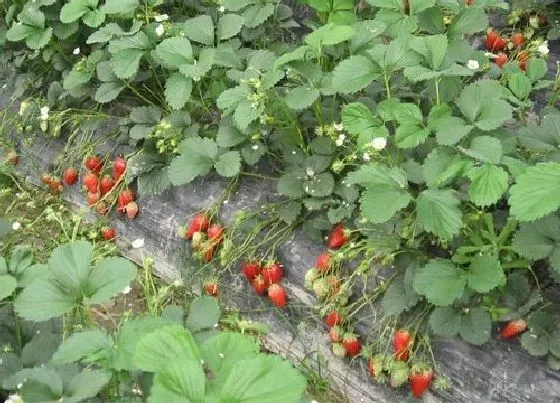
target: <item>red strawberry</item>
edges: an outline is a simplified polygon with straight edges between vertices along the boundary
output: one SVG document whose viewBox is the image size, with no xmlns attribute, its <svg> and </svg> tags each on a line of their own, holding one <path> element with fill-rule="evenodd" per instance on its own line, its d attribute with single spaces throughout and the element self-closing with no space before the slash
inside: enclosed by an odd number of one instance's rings
<svg viewBox="0 0 560 403">
<path fill-rule="evenodd" d="M 63 178 L 65 184 L 69 186 L 73 185 L 77 182 L 78 178 L 78 173 L 76 169 L 72 167 L 69 167 L 64 171 Z"/>
<path fill-rule="evenodd" d="M 113 166 L 113 181 L 118 182 L 124 173 L 125 173 L 127 164 L 126 160 L 122 155 L 118 155 L 115 159 Z"/>
<path fill-rule="evenodd" d="M 88 192 L 87 197 L 87 202 L 91 207 L 100 201 L 100 193 L 98 192 Z"/>
<path fill-rule="evenodd" d="M 520 51 L 517 56 L 517 61 L 519 66 L 521 70 L 526 71 L 527 69 L 527 64 L 529 60 L 529 53 L 526 51 Z"/>
<path fill-rule="evenodd" d="M 205 234 L 201 232 L 195 232 L 193 235 L 191 242 L 192 249 L 195 251 L 199 250 L 201 247 L 206 238 Z"/>
<path fill-rule="evenodd" d="M 85 166 L 88 170 L 92 172 L 99 173 L 101 170 L 103 166 L 103 162 L 101 160 L 98 156 L 94 155 L 95 156 L 90 156 L 86 158 Z"/>
<path fill-rule="evenodd" d="M 361 350 L 361 344 L 359 340 L 358 341 L 358 336 L 352 333 L 346 333 L 343 338 L 342 342 L 346 350 L 347 354 L 351 356 L 355 356 L 359 354 Z"/>
<path fill-rule="evenodd" d="M 376 377 L 378 373 L 377 369 L 377 364 L 373 356 L 368 359 L 367 366 L 367 371 L 369 376 L 372 377 Z"/>
<path fill-rule="evenodd" d="M 330 267 L 331 257 L 331 253 L 328 251 L 323 251 L 318 257 L 316 261 L 315 266 L 318 272 L 323 273 L 328 271 Z"/>
<path fill-rule="evenodd" d="M 502 50 L 506 47 L 507 43 L 507 41 L 503 38 L 495 31 L 491 31 L 487 34 L 486 41 L 486 46 L 488 50 L 493 51 L 498 51 Z"/>
<path fill-rule="evenodd" d="M 339 312 L 335 311 L 330 311 L 332 312 L 328 313 L 324 320 L 326 325 L 329 327 L 334 327 L 332 326 L 339 325 L 342 321 L 342 316 Z"/>
<path fill-rule="evenodd" d="M 286 304 L 286 294 L 284 288 L 278 284 L 272 284 L 268 289 L 268 297 L 269 299 L 275 306 L 280 308 L 284 308 Z"/>
<path fill-rule="evenodd" d="M 470 6 L 474 4 L 475 0 L 465 0 L 465 6 Z"/>
<path fill-rule="evenodd" d="M 102 227 L 100 231 L 102 239 L 106 241 L 108 241 L 113 240 L 116 236 L 116 232 L 114 228 L 110 227 Z"/>
<path fill-rule="evenodd" d="M 125 208 L 126 214 L 129 219 L 134 219 L 137 215 L 139 210 L 138 205 L 135 201 L 132 201 L 128 203 Z"/>
<path fill-rule="evenodd" d="M 342 343 L 333 343 L 332 345 L 332 349 L 333 355 L 334 355 L 339 358 L 344 358 L 346 355 L 346 349 Z"/>
<path fill-rule="evenodd" d="M 218 284 L 214 281 L 210 281 L 212 282 L 207 282 L 204 286 L 205 293 L 210 296 L 217 297 L 219 294 L 219 288 Z"/>
<path fill-rule="evenodd" d="M 52 181 L 52 177 L 48 174 L 47 173 L 43 173 L 40 178 L 40 180 L 43 184 L 50 185 L 51 181 Z"/>
<path fill-rule="evenodd" d="M 395 333 L 393 340 L 393 350 L 395 354 L 395 359 L 402 361 L 406 361 L 408 360 L 410 348 L 412 345 L 410 334 L 407 330 L 400 330 Z"/>
<path fill-rule="evenodd" d="M 511 41 L 516 48 L 518 48 L 522 47 L 525 42 L 525 38 L 523 34 L 521 33 L 514 33 L 511 37 Z"/>
<path fill-rule="evenodd" d="M 109 211 L 109 209 L 106 203 L 104 202 L 98 202 L 96 205 L 96 209 L 99 214 L 105 216 L 103 215 L 107 215 Z"/>
<path fill-rule="evenodd" d="M 257 262 L 252 261 L 254 262 L 243 262 L 242 265 L 242 270 L 244 274 L 248 281 L 252 281 L 256 276 L 260 274 L 261 270 L 260 264 Z"/>
<path fill-rule="evenodd" d="M 500 334 L 502 339 L 509 339 L 514 337 L 524 332 L 527 328 L 527 324 L 522 318 L 517 320 L 511 321 L 502 329 Z"/>
<path fill-rule="evenodd" d="M 267 284 L 262 275 L 261 274 L 257 274 L 252 281 L 252 285 L 255 291 L 258 295 L 264 295 L 267 289 Z"/>
<path fill-rule="evenodd" d="M 191 239 L 193 234 L 198 231 L 203 232 L 207 231 L 210 224 L 210 220 L 205 213 L 197 213 L 192 219 L 188 227 L 185 237 L 187 239 Z"/>
<path fill-rule="evenodd" d="M 494 59 L 494 61 L 500 68 L 504 66 L 503 65 L 507 63 L 508 59 L 507 55 L 504 53 L 498 53 Z"/>
<path fill-rule="evenodd" d="M 224 229 L 220 224 L 212 224 L 208 229 L 207 233 L 208 237 L 208 239 L 212 241 L 213 243 L 218 244 L 222 241 L 223 237 Z"/>
<path fill-rule="evenodd" d="M 99 186 L 101 195 L 103 196 L 110 192 L 113 188 L 115 186 L 115 182 L 114 181 L 110 176 L 106 175 L 100 180 Z"/>
<path fill-rule="evenodd" d="M 96 193 L 98 190 L 99 180 L 98 176 L 94 173 L 93 172 L 89 172 L 84 176 L 83 181 L 84 186 L 86 187 L 88 191 L 92 193 Z"/>
<path fill-rule="evenodd" d="M 340 326 L 336 325 L 330 329 L 329 334 L 330 338 L 333 343 L 340 343 L 342 340 L 342 329 Z"/>
<path fill-rule="evenodd" d="M 274 284 L 279 283 L 282 279 L 284 274 L 282 266 L 278 263 L 273 263 L 267 265 L 263 268 L 261 273 L 263 277 L 268 284 Z"/>
<path fill-rule="evenodd" d="M 331 249 L 338 249 L 343 246 L 348 242 L 347 233 L 342 222 L 333 227 L 329 236 L 328 241 L 328 247 Z"/>
<path fill-rule="evenodd" d="M 7 163 L 8 163 L 13 166 L 16 166 L 19 160 L 19 156 L 18 155 L 14 150 L 10 150 L 7 154 L 6 159 Z"/>
<path fill-rule="evenodd" d="M 130 202 L 135 201 L 135 196 L 134 192 L 129 189 L 126 189 L 119 194 L 117 198 L 117 210 L 122 213 L 125 213 L 126 209 L 126 207 Z"/>
<path fill-rule="evenodd" d="M 216 248 L 215 245 L 210 244 L 202 248 L 201 255 L 203 261 L 207 263 L 211 261 L 213 259 Z"/>
<path fill-rule="evenodd" d="M 409 377 L 410 386 L 412 393 L 415 397 L 420 398 L 425 392 L 428 388 L 433 378 L 433 373 L 432 369 L 427 369 L 425 370 L 411 373 Z"/>
<path fill-rule="evenodd" d="M 57 193 L 63 190 L 63 185 L 60 179 L 56 178 L 53 178 L 49 184 L 49 186 L 52 192 Z"/>
</svg>

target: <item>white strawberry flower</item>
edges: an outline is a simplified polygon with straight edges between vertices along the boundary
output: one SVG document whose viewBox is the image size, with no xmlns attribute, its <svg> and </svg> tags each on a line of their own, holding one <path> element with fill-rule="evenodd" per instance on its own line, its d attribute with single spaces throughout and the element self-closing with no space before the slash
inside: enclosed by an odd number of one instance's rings
<svg viewBox="0 0 560 403">
<path fill-rule="evenodd" d="M 14 222 L 13 222 L 12 226 L 12 230 L 16 231 L 20 229 L 21 227 L 21 223 L 17 221 L 16 221 Z"/>
<path fill-rule="evenodd" d="M 539 45 L 537 49 L 540 54 L 544 56 L 545 56 L 549 54 L 548 41 L 544 41 L 541 45 Z"/>
<path fill-rule="evenodd" d="M 467 64 L 467 67 L 472 70 L 475 70 L 479 69 L 480 66 L 478 61 L 474 60 L 469 60 Z"/>
<path fill-rule="evenodd" d="M 79 55 L 81 51 L 79 47 L 78 47 L 74 49 L 72 53 L 75 55 Z"/>
<path fill-rule="evenodd" d="M 340 134 L 338 138 L 335 141 L 336 146 L 340 147 L 341 146 L 343 145 L 345 139 L 345 135 L 344 134 Z"/>
<path fill-rule="evenodd" d="M 168 20 L 169 18 L 170 17 L 166 14 L 159 14 L 154 16 L 154 20 L 159 23 L 159 22 L 163 22 Z"/>
<path fill-rule="evenodd" d="M 365 162 L 370 161 L 371 158 L 369 153 L 365 152 L 362 157 Z"/>
<path fill-rule="evenodd" d="M 122 291 L 122 294 L 126 295 L 130 293 L 132 289 L 130 286 L 126 286 Z"/>
<path fill-rule="evenodd" d="M 372 140 L 372 147 L 376 150 L 382 150 L 386 147 L 387 143 L 387 140 L 383 137 L 377 137 Z"/>
<path fill-rule="evenodd" d="M 225 7 L 224 6 L 220 6 L 218 10 L 221 14 L 222 13 L 225 11 Z"/>
<path fill-rule="evenodd" d="M 133 248 L 138 249 L 143 248 L 144 246 L 144 239 L 137 239 L 133 241 L 132 244 L 131 244 Z"/>
<path fill-rule="evenodd" d="M 45 121 L 49 119 L 49 114 L 50 108 L 47 106 L 45 106 L 40 108 L 40 119 L 44 121 Z"/>
<path fill-rule="evenodd" d="M 157 36 L 162 36 L 165 32 L 165 26 L 164 28 L 163 24 L 158 24 L 155 29 L 155 32 Z"/>
<path fill-rule="evenodd" d="M 339 132 L 344 130 L 344 127 L 342 123 L 337 123 L 339 124 L 334 124 L 333 126 L 335 130 L 339 131 Z"/>
</svg>

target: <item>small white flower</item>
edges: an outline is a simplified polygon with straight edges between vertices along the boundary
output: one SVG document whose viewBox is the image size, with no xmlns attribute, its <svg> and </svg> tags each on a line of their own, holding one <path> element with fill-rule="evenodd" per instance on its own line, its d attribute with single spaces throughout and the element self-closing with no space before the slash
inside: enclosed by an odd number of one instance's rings
<svg viewBox="0 0 560 403">
<path fill-rule="evenodd" d="M 24 102 L 21 102 L 19 112 L 18 111 L 19 116 L 23 116 L 28 106 L 28 103 L 26 101 L 22 101 Z"/>
<path fill-rule="evenodd" d="M 218 10 L 221 14 L 222 13 L 225 11 L 225 7 L 224 6 L 220 6 Z"/>
<path fill-rule="evenodd" d="M 126 295 L 130 293 L 132 289 L 130 286 L 126 286 L 122 291 L 122 294 Z"/>
<path fill-rule="evenodd" d="M 372 140 L 372 147 L 377 150 L 382 150 L 386 147 L 387 143 L 387 140 L 383 137 L 377 137 Z"/>
<path fill-rule="evenodd" d="M 174 286 L 177 287 L 181 287 L 183 285 L 182 280 L 178 279 L 176 279 L 173 283 Z"/>
<path fill-rule="evenodd" d="M 17 383 L 16 387 L 18 388 L 16 389 L 21 389 L 23 385 L 23 383 Z"/>
<path fill-rule="evenodd" d="M 342 123 L 337 123 L 339 124 L 334 124 L 333 126 L 335 130 L 339 131 L 343 131 L 344 129 L 344 127 Z"/>
<path fill-rule="evenodd" d="M 342 139 L 340 140 L 344 141 L 346 137 L 344 134 L 340 134 L 338 138 L 338 139 Z"/>
<path fill-rule="evenodd" d="M 371 158 L 370 157 L 369 153 L 365 152 L 362 157 L 364 161 L 370 161 Z"/>
<path fill-rule="evenodd" d="M 7 88 L 7 84 L 4 84 L 2 87 L 2 89 L 6 89 Z"/>
<path fill-rule="evenodd" d="M 223 353 L 219 353 L 218 356 L 222 359 L 225 357 Z"/>
<path fill-rule="evenodd" d="M 549 54 L 548 41 L 546 41 L 539 45 L 537 49 L 539 53 L 543 55 L 547 55 Z"/>
<path fill-rule="evenodd" d="M 335 140 L 335 145 L 339 147 L 343 145 L 344 140 L 339 138 Z"/>
<path fill-rule="evenodd" d="M 254 150 L 258 150 L 259 146 L 260 145 L 256 144 L 254 146 L 253 144 L 251 148 Z"/>
<path fill-rule="evenodd" d="M 21 227 L 21 223 L 17 221 L 16 221 L 14 222 L 13 222 L 12 226 L 12 230 L 16 231 L 20 229 Z"/>
<path fill-rule="evenodd" d="M 40 108 L 40 119 L 44 121 L 45 121 L 49 119 L 49 114 L 50 108 L 47 106 L 45 106 Z"/>
<path fill-rule="evenodd" d="M 144 246 L 144 239 L 137 239 L 133 241 L 131 245 L 132 245 L 132 247 L 136 249 L 143 248 Z"/>
<path fill-rule="evenodd" d="M 314 171 L 311 167 L 307 167 L 306 170 L 306 172 L 307 176 L 312 177 L 316 174 L 315 173 Z"/>
<path fill-rule="evenodd" d="M 164 34 L 165 30 L 163 24 L 158 24 L 155 29 L 155 32 L 157 36 L 162 36 Z"/>
<path fill-rule="evenodd" d="M 78 47 L 74 49 L 72 53 L 75 55 L 79 55 L 80 53 L 80 48 Z"/>
<path fill-rule="evenodd" d="M 169 18 L 170 17 L 166 14 L 159 14 L 154 17 L 155 21 L 159 23 L 162 22 L 167 21 Z"/>
<path fill-rule="evenodd" d="M 467 67 L 472 70 L 475 70 L 479 69 L 479 62 L 475 60 L 469 60 L 467 64 Z"/>
</svg>

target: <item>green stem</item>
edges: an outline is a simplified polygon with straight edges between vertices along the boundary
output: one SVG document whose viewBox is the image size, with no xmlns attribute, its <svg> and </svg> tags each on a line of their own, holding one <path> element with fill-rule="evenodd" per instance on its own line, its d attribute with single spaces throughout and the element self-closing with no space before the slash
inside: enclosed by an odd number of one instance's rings
<svg viewBox="0 0 560 403">
<path fill-rule="evenodd" d="M 248 176 L 268 180 L 276 181 L 277 179 L 277 178 L 260 174 L 249 172 L 242 171 L 244 172 L 240 172 L 240 175 Z"/>
<path fill-rule="evenodd" d="M 436 78 L 435 81 L 436 99 L 436 105 L 439 106 L 440 104 L 440 98 L 439 83 L 439 79 Z"/>
<path fill-rule="evenodd" d="M 385 75 L 384 73 L 385 90 L 386 88 L 387 99 L 391 99 L 391 94 L 389 78 L 386 73 Z"/>
</svg>

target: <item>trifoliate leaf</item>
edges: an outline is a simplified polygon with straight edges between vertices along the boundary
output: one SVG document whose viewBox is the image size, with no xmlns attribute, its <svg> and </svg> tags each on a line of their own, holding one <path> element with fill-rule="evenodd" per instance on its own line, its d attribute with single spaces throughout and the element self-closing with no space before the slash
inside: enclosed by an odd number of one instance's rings
<svg viewBox="0 0 560 403">
<path fill-rule="evenodd" d="M 470 164 L 468 160 L 455 152 L 452 148 L 442 147 L 437 147 L 429 154 L 424 161 L 423 170 L 424 177 L 429 188 L 438 188 L 447 185 L 462 174 Z"/>
<path fill-rule="evenodd" d="M 205 138 L 186 138 L 180 146 L 180 155 L 173 159 L 169 168 L 169 177 L 173 185 L 177 186 L 188 183 L 198 176 L 208 174 L 213 166 L 218 153 L 218 147 L 211 139 Z"/>
<path fill-rule="evenodd" d="M 471 263 L 468 268 L 467 279 L 468 286 L 473 290 L 482 293 L 486 293 L 505 282 L 505 276 L 499 259 L 492 255 L 484 254 L 475 256 L 471 261 Z"/>
<path fill-rule="evenodd" d="M 439 145 L 454 145 L 466 136 L 473 130 L 473 126 L 466 123 L 463 119 L 452 116 L 440 119 L 437 123 L 436 138 Z"/>
<path fill-rule="evenodd" d="M 354 102 L 345 106 L 342 111 L 342 123 L 344 127 L 349 133 L 357 136 L 365 132 L 374 132 L 372 131 L 382 123 L 377 120 L 369 108 L 365 104 L 358 102 Z"/>
<path fill-rule="evenodd" d="M 428 189 L 424 191 L 418 196 L 416 210 L 419 222 L 421 223 L 425 230 L 434 234 L 443 239 L 450 239 L 459 234 L 462 226 L 462 213 L 459 207 L 460 203 L 453 190 L 449 189 L 445 190 Z"/>
<path fill-rule="evenodd" d="M 473 168 L 468 172 L 468 176 L 471 181 L 471 185 L 469 189 L 469 196 L 471 201 L 477 205 L 484 207 L 498 202 L 508 187 L 508 181 L 509 177 L 506 171 L 501 167 L 491 164 L 486 164 L 482 166 Z"/>
<path fill-rule="evenodd" d="M 477 136 L 472 140 L 469 149 L 459 148 L 463 153 L 481 161 L 496 164 L 500 164 L 503 154 L 503 149 L 501 141 L 495 137 L 485 136 Z"/>
<path fill-rule="evenodd" d="M 208 15 L 204 14 L 187 20 L 184 24 L 184 31 L 186 35 L 190 40 L 204 44 L 210 46 L 214 46 L 214 26 L 211 17 Z"/>
<path fill-rule="evenodd" d="M 436 259 L 432 259 L 426 265 L 419 269 L 413 281 L 413 285 L 416 292 L 426 297 L 430 303 L 439 306 L 445 306 L 450 305 L 463 294 L 466 282 L 458 268 L 450 260 Z"/>
</svg>

